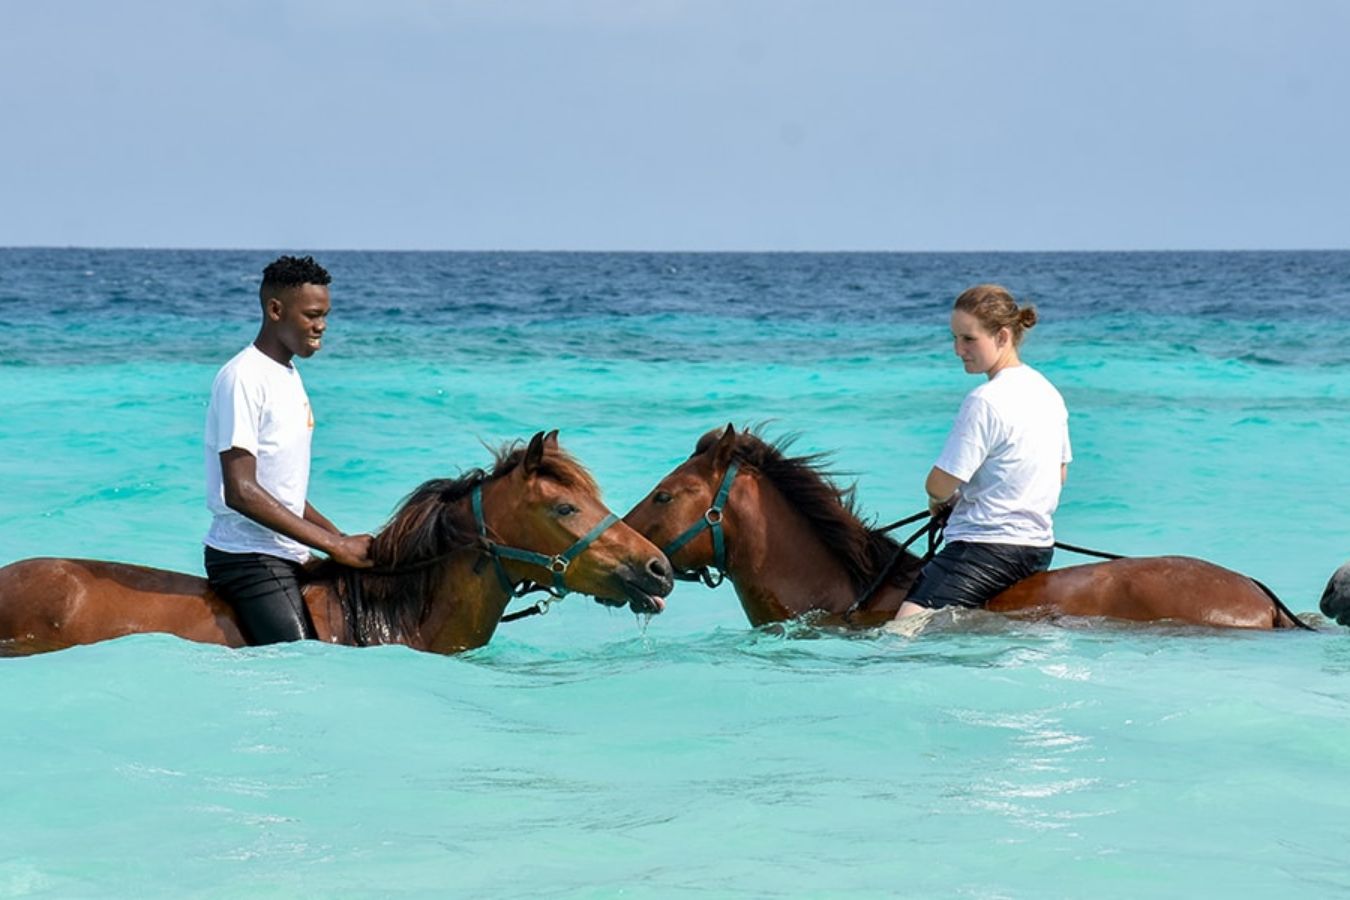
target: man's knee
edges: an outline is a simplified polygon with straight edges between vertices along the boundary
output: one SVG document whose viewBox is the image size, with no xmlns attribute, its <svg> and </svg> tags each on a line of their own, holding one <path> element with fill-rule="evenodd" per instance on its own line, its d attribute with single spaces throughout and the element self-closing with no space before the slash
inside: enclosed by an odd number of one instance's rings
<svg viewBox="0 0 1350 900">
<path fill-rule="evenodd" d="M 297 641 L 316 637 L 302 602 L 282 594 L 274 594 L 267 596 L 259 596 L 234 604 L 241 626 L 250 644 L 257 645 Z"/>
</svg>

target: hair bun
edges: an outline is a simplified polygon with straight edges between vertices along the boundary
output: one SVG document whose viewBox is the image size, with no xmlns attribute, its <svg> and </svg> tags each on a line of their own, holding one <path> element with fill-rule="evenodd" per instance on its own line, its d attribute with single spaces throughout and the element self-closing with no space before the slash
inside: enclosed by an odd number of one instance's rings
<svg viewBox="0 0 1350 900">
<path fill-rule="evenodd" d="M 1024 329 L 1029 329 L 1035 326 L 1038 320 L 1038 314 L 1034 305 L 1027 305 L 1020 308 L 1018 312 L 1018 321 Z"/>
</svg>

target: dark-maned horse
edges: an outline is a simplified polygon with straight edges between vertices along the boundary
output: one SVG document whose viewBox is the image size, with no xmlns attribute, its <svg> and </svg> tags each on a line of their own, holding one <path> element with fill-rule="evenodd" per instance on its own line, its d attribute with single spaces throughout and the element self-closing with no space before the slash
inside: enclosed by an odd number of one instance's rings
<svg viewBox="0 0 1350 900">
<path fill-rule="evenodd" d="M 728 427 L 703 435 L 689 459 L 671 471 L 623 520 L 664 549 L 683 580 L 720 571 L 731 580 L 750 623 L 757 626 L 814 613 L 821 624 L 873 627 L 892 619 L 922 568 L 922 560 L 906 550 L 897 557 L 898 543 L 863 523 L 855 510 L 853 490 L 840 490 L 819 467 L 820 456 L 788 457 L 788 441 L 770 444 L 753 433 Z M 1201 560 L 1184 557 L 1148 557 L 1074 566 L 1040 573 L 995 596 L 987 608 L 998 612 L 1185 623 L 1200 625 L 1260 629 L 1305 627 L 1249 577 Z"/>
<path fill-rule="evenodd" d="M 669 562 L 655 546 L 620 521 L 602 504 L 596 482 L 582 465 L 558 447 L 556 431 L 498 451 L 491 473 L 477 468 L 460 478 L 428 480 L 410 495 L 372 542 L 373 570 L 352 570 L 326 559 L 307 568 L 303 595 L 320 640 L 350 645 L 399 644 L 437 653 L 453 653 L 485 645 L 490 639 L 517 586 L 527 581 L 551 585 L 556 593 L 582 591 L 613 607 L 628 603 L 635 612 L 659 612 L 673 584 Z M 214 594 L 202 577 L 115 562 L 45 558 L 25 560 L 0 568 L 0 652 L 9 655 L 59 649 L 144 632 L 164 632 L 195 641 L 240 646 L 246 644 L 232 608 Z"/>
</svg>

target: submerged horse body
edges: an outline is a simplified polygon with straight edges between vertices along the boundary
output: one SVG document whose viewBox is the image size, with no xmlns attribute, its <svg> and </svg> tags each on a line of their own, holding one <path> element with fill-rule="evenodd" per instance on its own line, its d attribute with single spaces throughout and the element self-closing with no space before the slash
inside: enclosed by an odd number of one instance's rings
<svg viewBox="0 0 1350 900">
<path fill-rule="evenodd" d="M 625 516 L 625 521 L 666 551 L 681 578 L 721 571 L 730 579 L 750 623 L 757 626 L 811 614 L 825 624 L 873 627 L 892 620 L 923 566 L 923 560 L 862 521 L 855 509 L 852 491 L 840 490 L 819 467 L 819 457 L 788 457 L 785 443 L 773 444 L 729 426 L 702 436 L 690 458 L 671 472 Z M 1164 621 L 1208 626 L 1262 629 L 1304 627 L 1252 578 L 1199 559 L 1170 556 L 1123 559 L 1056 569 L 1027 578 L 992 599 L 986 608 L 1007 614 L 1103 617 L 1143 622 Z"/>
<path fill-rule="evenodd" d="M 397 643 L 432 652 L 453 653 L 487 644 L 519 584 L 548 584 L 555 596 L 571 591 L 589 594 L 606 605 L 629 605 L 637 612 L 659 612 L 672 584 L 669 563 L 657 548 L 620 521 L 601 502 L 597 485 L 585 468 L 558 446 L 556 432 L 536 434 L 526 446 L 511 446 L 497 453 L 492 471 L 476 469 L 457 479 L 432 479 L 410 494 L 372 543 L 373 570 L 349 569 L 327 560 L 311 563 L 306 572 L 303 597 L 320 640 L 353 645 Z M 145 632 L 161 632 L 200 642 L 239 646 L 246 644 L 233 610 L 197 576 L 116 562 L 51 558 L 25 560 L 0 568 L 0 654 L 40 652 Z"/>
</svg>

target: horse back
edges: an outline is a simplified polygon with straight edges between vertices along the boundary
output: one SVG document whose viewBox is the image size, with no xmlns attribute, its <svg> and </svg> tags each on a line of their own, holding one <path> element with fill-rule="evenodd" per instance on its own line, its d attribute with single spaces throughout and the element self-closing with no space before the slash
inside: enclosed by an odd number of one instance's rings
<svg viewBox="0 0 1350 900">
<path fill-rule="evenodd" d="M 142 632 L 162 632 L 201 642 L 240 646 L 244 643 L 232 611 L 208 586 L 205 578 L 149 567 L 106 561 L 59 558 L 33 558 L 0 567 L 0 647 L 13 652 L 34 652 L 96 642 Z"/>
<path fill-rule="evenodd" d="M 1000 612 L 1036 612 L 1053 615 L 1114 618 L 1136 621 L 1172 621 L 1211 626 L 1267 629 L 1287 626 L 1286 618 L 1252 579 L 1218 565 L 1190 557 L 1169 556 L 1130 558 L 1070 567 L 1039 573 L 1018 583 L 993 598 L 987 608 Z"/>
</svg>

